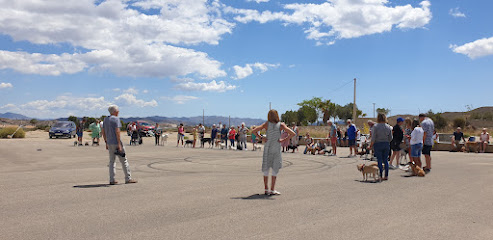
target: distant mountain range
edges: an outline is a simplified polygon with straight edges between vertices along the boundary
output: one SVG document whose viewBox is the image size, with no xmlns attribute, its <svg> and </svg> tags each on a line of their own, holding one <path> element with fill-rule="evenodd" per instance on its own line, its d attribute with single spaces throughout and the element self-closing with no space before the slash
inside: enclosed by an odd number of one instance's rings
<svg viewBox="0 0 493 240">
<path fill-rule="evenodd" d="M 5 112 L 7 113 L 0 113 L 0 118 L 12 119 L 17 120 L 28 120 L 32 119 L 23 115 L 9 112 Z"/>
</svg>

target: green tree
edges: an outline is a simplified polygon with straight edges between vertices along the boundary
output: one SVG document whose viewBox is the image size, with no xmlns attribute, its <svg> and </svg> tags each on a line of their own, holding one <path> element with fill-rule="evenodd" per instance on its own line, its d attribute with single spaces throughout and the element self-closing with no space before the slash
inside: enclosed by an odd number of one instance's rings
<svg viewBox="0 0 493 240">
<path fill-rule="evenodd" d="M 73 116 L 69 116 L 68 119 L 68 121 L 72 121 L 77 124 L 79 123 L 77 122 L 79 122 L 77 117 Z"/>
<path fill-rule="evenodd" d="M 292 124 L 290 123 L 294 122 L 298 124 L 299 124 L 298 116 L 298 112 L 296 111 L 286 111 L 285 113 L 281 115 L 281 121 L 286 123 L 287 124 Z"/>
<path fill-rule="evenodd" d="M 38 120 L 36 119 L 31 119 L 30 122 L 31 125 L 36 125 L 38 122 Z"/>
<path fill-rule="evenodd" d="M 323 112 L 322 108 L 324 100 L 320 97 L 313 97 L 313 98 L 308 100 L 304 100 L 300 103 L 296 104 L 303 108 L 304 107 L 306 107 L 314 109 L 316 113 L 316 121 L 322 116 Z"/>
<path fill-rule="evenodd" d="M 298 119 L 301 124 L 305 126 L 316 122 L 318 118 L 316 110 L 314 108 L 307 106 L 302 106 L 298 111 Z"/>
<path fill-rule="evenodd" d="M 321 103 L 321 107 L 323 114 L 323 122 L 326 123 L 331 117 L 334 118 L 334 122 L 337 115 L 337 107 L 338 105 L 334 103 L 329 100 L 326 100 Z"/>
<path fill-rule="evenodd" d="M 436 129 L 443 129 L 447 127 L 448 125 L 448 120 L 441 115 L 441 113 L 435 113 L 431 110 L 430 109 L 427 113 L 427 116 L 433 120 L 434 124 Z"/>
<path fill-rule="evenodd" d="M 350 119 L 352 118 L 353 110 L 353 103 L 349 103 L 344 106 L 341 106 L 337 107 L 337 115 L 339 119 L 345 120 Z M 356 111 L 357 117 L 362 116 L 363 114 L 361 110 L 357 109 Z"/>
</svg>

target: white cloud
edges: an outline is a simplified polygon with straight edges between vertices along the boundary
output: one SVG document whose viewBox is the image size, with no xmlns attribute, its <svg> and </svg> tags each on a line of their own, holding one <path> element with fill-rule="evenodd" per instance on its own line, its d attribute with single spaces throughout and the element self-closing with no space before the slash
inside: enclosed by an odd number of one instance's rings
<svg viewBox="0 0 493 240">
<path fill-rule="evenodd" d="M 172 101 L 176 103 L 177 104 L 184 104 L 189 101 L 198 99 L 198 97 L 192 96 L 180 95 L 176 95 L 178 96 L 170 97 L 162 97 L 162 99 Z"/>
<path fill-rule="evenodd" d="M 13 88 L 13 85 L 11 83 L 7 83 L 1 82 L 0 85 L 0 89 Z"/>
<path fill-rule="evenodd" d="M 126 93 L 134 95 L 138 94 L 139 92 L 136 88 L 132 87 L 129 88 L 125 90 L 122 91 L 125 93 Z"/>
<path fill-rule="evenodd" d="M 247 0 L 247 2 L 250 2 L 263 3 L 269 2 L 271 0 Z"/>
<path fill-rule="evenodd" d="M 145 107 L 154 107 L 158 106 L 158 104 L 156 100 L 152 100 L 147 102 L 141 99 L 137 99 L 135 95 L 129 93 L 125 93 L 121 95 L 116 97 L 115 98 L 116 103 L 124 106 L 128 106 Z"/>
<path fill-rule="evenodd" d="M 449 15 L 450 15 L 456 18 L 466 18 L 466 15 L 460 11 L 458 7 L 456 8 L 450 9 L 449 11 Z"/>
<path fill-rule="evenodd" d="M 86 68 L 87 64 L 77 59 L 78 54 L 69 54 L 65 53 L 60 55 L 50 54 L 45 54 L 21 52 L 12 52 L 0 50 L 0 69 L 12 69 L 16 71 L 29 74 L 33 74 L 57 76 L 66 73 L 71 74 L 79 72 Z"/>
<path fill-rule="evenodd" d="M 203 43 L 216 45 L 224 34 L 231 33 L 235 24 L 223 19 L 220 12 L 221 6 L 217 0 L 150 0 L 138 1 L 109 0 L 96 4 L 94 0 L 76 0 L 54 1 L 45 0 L 31 1 L 20 1 L 0 0 L 0 34 L 8 35 L 16 41 L 26 41 L 36 44 L 52 44 L 67 43 L 76 48 L 84 49 L 82 53 L 65 53 L 57 55 L 2 51 L 0 55 L 0 69 L 12 69 L 21 73 L 49 75 L 72 74 L 86 70 L 99 71 L 110 71 L 118 75 L 142 77 L 163 77 L 196 74 L 204 78 L 214 78 L 227 75 L 221 68 L 221 63 L 210 58 L 206 53 L 187 48 L 169 45 L 192 45 Z M 159 14 L 145 14 L 148 9 L 156 10 Z"/>
<path fill-rule="evenodd" d="M 149 90 L 145 89 L 141 91 L 143 92 L 141 93 L 145 94 L 149 93 Z"/>
<path fill-rule="evenodd" d="M 115 89 L 111 89 L 116 92 L 120 92 L 122 90 L 119 88 L 113 88 Z"/>
<path fill-rule="evenodd" d="M 308 3 L 297 3 L 284 5 L 285 12 L 260 11 L 248 9 L 238 9 L 230 7 L 225 7 L 225 12 L 238 15 L 234 18 L 239 22 L 246 23 L 253 21 L 264 23 L 272 21 L 279 21 L 285 24 L 294 24 L 307 26 L 305 31 L 308 39 L 312 39 L 318 42 L 329 42 L 330 45 L 335 39 L 345 39 L 361 37 L 362 36 L 391 31 L 395 27 L 401 29 L 411 29 L 424 27 L 431 19 L 430 2 L 426 0 L 421 2 L 419 7 L 414 7 L 410 5 L 396 6 L 390 6 L 389 0 L 332 0 L 320 4 Z"/>
<path fill-rule="evenodd" d="M 191 91 L 199 91 L 218 92 L 223 92 L 231 90 L 235 90 L 236 86 L 227 84 L 223 81 L 217 82 L 214 79 L 212 82 L 206 83 L 186 82 L 178 84 L 174 87 L 180 90 Z"/>
<path fill-rule="evenodd" d="M 104 111 L 111 103 L 103 97 L 75 97 L 67 95 L 59 96 L 53 100 L 38 100 L 32 101 L 22 104 L 14 105 L 16 104 L 7 104 L 1 107 L 0 108 L 15 112 L 21 113 L 27 116 L 45 118 L 54 118 L 62 116 L 67 116 L 69 112 L 72 113 L 76 113 L 79 115 L 89 115 L 97 111 Z"/>
<path fill-rule="evenodd" d="M 262 63 L 257 62 L 257 63 L 250 64 L 246 64 L 245 67 L 243 67 L 236 65 L 233 68 L 235 72 L 235 77 L 232 78 L 237 79 L 242 79 L 249 76 L 254 73 L 254 69 L 256 69 L 263 73 L 264 72 L 265 72 L 271 68 L 276 68 L 280 66 L 280 64 L 276 64 Z"/>
<path fill-rule="evenodd" d="M 451 48 L 453 52 L 463 54 L 468 56 L 469 58 L 474 59 L 490 55 L 493 55 L 493 37 L 489 37 L 491 38 L 485 38 L 474 41 L 460 46 L 454 45 L 450 45 L 450 49 Z"/>
</svg>

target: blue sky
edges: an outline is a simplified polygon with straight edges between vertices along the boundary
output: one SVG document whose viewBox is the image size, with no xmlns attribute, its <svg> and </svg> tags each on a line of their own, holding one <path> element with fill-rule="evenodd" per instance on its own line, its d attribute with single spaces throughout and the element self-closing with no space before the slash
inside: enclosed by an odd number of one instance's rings
<svg viewBox="0 0 493 240">
<path fill-rule="evenodd" d="M 317 96 L 343 105 L 352 101 L 352 78 L 358 78 L 358 106 L 371 117 L 373 106 L 390 108 L 394 114 L 424 111 L 464 111 L 469 104 L 475 107 L 492 105 L 491 96 L 493 69 L 493 31 L 491 27 L 493 2 L 484 0 L 430 1 L 335 0 L 331 1 L 315 0 L 311 1 L 247 0 L 223 1 L 191 0 L 101 1 L 69 0 L 61 2 L 43 1 L 15 3 L 5 0 L 0 0 L 3 7 L 0 11 L 0 112 L 15 112 L 39 118 L 91 115 L 96 116 L 106 114 L 107 105 L 115 103 L 121 106 L 121 116 L 198 116 L 204 108 L 207 115 L 265 118 L 269 103 L 280 112 L 297 109 L 297 102 Z"/>
</svg>

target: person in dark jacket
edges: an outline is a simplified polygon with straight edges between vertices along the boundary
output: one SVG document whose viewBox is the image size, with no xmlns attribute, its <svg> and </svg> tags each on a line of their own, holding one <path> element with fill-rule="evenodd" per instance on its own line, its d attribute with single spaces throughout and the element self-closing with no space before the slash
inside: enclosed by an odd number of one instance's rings
<svg viewBox="0 0 493 240">
<path fill-rule="evenodd" d="M 402 142 L 404 137 L 404 133 L 401 126 L 404 124 L 404 119 L 400 117 L 397 120 L 397 124 L 393 127 L 392 134 L 393 138 L 390 144 L 392 152 L 392 155 L 390 159 L 389 168 L 391 169 L 395 169 L 398 167 L 400 159 L 400 154 L 401 148 L 400 146 Z M 392 164 L 394 159 L 396 159 L 396 167 Z"/>
</svg>

